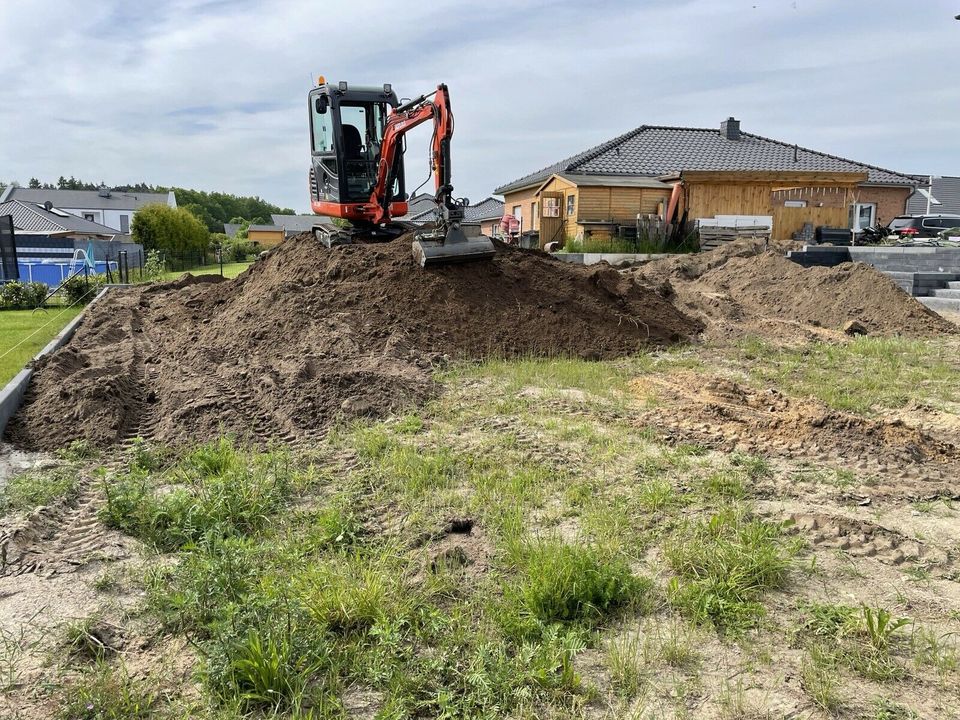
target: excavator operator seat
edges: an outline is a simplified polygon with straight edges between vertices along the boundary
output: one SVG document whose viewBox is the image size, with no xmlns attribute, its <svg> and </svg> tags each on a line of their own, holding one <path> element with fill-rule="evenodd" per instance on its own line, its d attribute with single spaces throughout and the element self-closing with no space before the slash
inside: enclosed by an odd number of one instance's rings
<svg viewBox="0 0 960 720">
<path fill-rule="evenodd" d="M 360 131 L 355 126 L 345 123 L 342 127 L 345 157 L 346 160 L 358 160 L 362 159 L 362 143 Z"/>
</svg>

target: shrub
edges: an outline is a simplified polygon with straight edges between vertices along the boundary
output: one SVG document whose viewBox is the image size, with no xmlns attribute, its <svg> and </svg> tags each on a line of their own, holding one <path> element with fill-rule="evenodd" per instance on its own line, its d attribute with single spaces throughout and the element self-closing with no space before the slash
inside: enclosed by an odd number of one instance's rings
<svg viewBox="0 0 960 720">
<path fill-rule="evenodd" d="M 0 308 L 7 309 L 33 309 L 41 306 L 49 291 L 46 284 L 38 282 L 31 282 L 11 281 L 0 285 Z"/>
<path fill-rule="evenodd" d="M 94 299 L 106 283 L 106 278 L 104 275 L 91 273 L 87 276 L 82 272 L 68 279 L 63 285 L 63 291 L 69 304 L 77 304 L 88 303 Z"/>
<path fill-rule="evenodd" d="M 166 265 L 163 257 L 163 253 L 159 250 L 154 249 L 147 252 L 145 261 L 143 267 L 143 276 L 145 280 L 155 280 L 160 278 L 166 270 Z"/>
<path fill-rule="evenodd" d="M 160 250 L 179 256 L 204 252 L 209 242 L 210 231 L 197 217 L 184 208 L 172 208 L 163 204 L 151 204 L 142 208 L 134 215 L 131 230 L 134 241 L 143 245 L 145 251 Z"/>
</svg>

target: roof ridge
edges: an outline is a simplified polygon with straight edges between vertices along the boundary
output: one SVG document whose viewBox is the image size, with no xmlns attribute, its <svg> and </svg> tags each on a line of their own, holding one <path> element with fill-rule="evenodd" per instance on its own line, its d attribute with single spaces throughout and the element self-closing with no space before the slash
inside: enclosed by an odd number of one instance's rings
<svg viewBox="0 0 960 720">
<path fill-rule="evenodd" d="M 789 148 L 795 148 L 815 155 L 845 162 L 902 177 L 911 181 L 915 181 L 915 178 L 910 175 L 879 166 L 861 162 L 833 154 L 815 150 L 793 143 L 789 143 L 753 133 L 746 132 L 742 132 L 742 134 Z"/>
</svg>

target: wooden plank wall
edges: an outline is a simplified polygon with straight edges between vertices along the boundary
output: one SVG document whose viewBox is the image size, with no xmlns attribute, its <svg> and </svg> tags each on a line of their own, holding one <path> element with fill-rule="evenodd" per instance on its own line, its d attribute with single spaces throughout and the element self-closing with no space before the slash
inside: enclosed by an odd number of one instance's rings
<svg viewBox="0 0 960 720">
<path fill-rule="evenodd" d="M 773 226 L 775 239 L 790 239 L 793 234 L 802 229 L 805 223 L 812 223 L 815 228 L 822 225 L 832 227 L 847 227 L 849 219 L 849 212 L 847 208 L 825 207 L 815 207 L 797 208 L 780 206 L 773 209 Z"/>
<path fill-rule="evenodd" d="M 648 214 L 656 213 L 658 204 L 669 200 L 669 191 L 649 188 L 621 187 L 608 187 L 586 186 L 579 189 L 579 200 L 578 221 L 612 221 L 622 223 L 635 223 L 637 213 Z"/>
<path fill-rule="evenodd" d="M 823 207 L 789 208 L 773 205 L 772 196 L 774 187 L 780 187 L 784 183 L 693 183 L 687 182 L 689 215 L 690 219 L 710 217 L 720 214 L 769 215 L 773 218 L 773 239 L 789 239 L 793 233 L 801 229 L 806 221 L 815 225 L 828 225 L 834 227 L 846 227 L 848 220 L 848 207 Z M 850 186 L 847 190 L 855 192 L 856 186 Z"/>
</svg>

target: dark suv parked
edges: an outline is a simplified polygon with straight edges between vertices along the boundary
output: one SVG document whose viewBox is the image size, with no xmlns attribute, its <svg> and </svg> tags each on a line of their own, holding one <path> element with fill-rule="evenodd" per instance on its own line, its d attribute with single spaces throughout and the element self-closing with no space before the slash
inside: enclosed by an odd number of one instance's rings
<svg viewBox="0 0 960 720">
<path fill-rule="evenodd" d="M 936 215 L 898 216 L 891 221 L 888 226 L 889 234 L 898 236 L 905 239 L 914 238 L 930 238 L 937 237 L 942 230 L 951 228 L 960 227 L 960 215 L 940 214 Z"/>
</svg>

